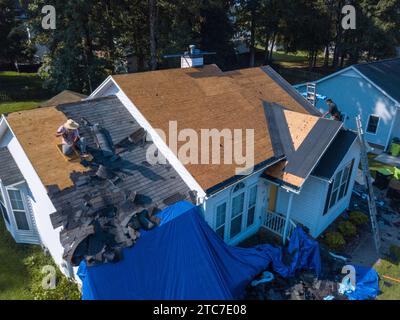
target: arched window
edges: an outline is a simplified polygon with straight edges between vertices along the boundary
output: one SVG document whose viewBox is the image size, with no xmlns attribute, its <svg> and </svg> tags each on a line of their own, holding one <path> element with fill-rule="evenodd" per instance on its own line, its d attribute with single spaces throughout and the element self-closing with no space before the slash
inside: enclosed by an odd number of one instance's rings
<svg viewBox="0 0 400 320">
<path fill-rule="evenodd" d="M 233 192 L 234 193 L 238 192 L 238 191 L 243 189 L 245 188 L 245 184 L 242 182 L 240 182 L 234 187 Z"/>
</svg>

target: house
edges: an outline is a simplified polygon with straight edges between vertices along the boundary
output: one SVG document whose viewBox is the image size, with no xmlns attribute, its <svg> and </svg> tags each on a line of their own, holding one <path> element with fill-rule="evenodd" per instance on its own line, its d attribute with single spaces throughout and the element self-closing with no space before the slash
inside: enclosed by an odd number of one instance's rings
<svg viewBox="0 0 400 320">
<path fill-rule="evenodd" d="M 355 118 L 360 113 L 366 140 L 372 145 L 386 150 L 394 137 L 400 137 L 400 58 L 392 59 L 354 65 L 316 81 L 316 90 L 318 95 L 330 98 L 337 104 L 340 110 L 345 116 L 344 124 L 346 128 L 357 130 Z M 327 106 L 323 99 L 318 99 L 316 106 L 321 112 L 327 111 Z M 306 84 L 294 86 L 300 93 L 306 93 Z"/>
<path fill-rule="evenodd" d="M 54 107 L 59 105 L 62 104 L 80 101 L 86 98 L 87 98 L 87 96 L 70 90 L 63 90 L 63 91 L 57 94 L 57 95 L 46 101 L 41 103 L 38 107 L 48 107 L 52 106 Z"/>
<path fill-rule="evenodd" d="M 9 114 L 0 119 L 0 161 L 7 164 L 7 168 L 0 170 L 2 210 L 7 227 L 18 243 L 39 243 L 46 247 L 66 274 L 73 275 L 77 270 L 73 268 L 83 259 L 92 264 L 118 260 L 119 249 L 133 245 L 138 237 L 131 219 L 165 208 L 183 199 L 188 199 L 200 207 L 207 223 L 229 244 L 237 244 L 263 227 L 281 236 L 284 242 L 299 223 L 307 228 L 312 236 L 318 237 L 348 206 L 359 161 L 359 146 L 356 134 L 344 128 L 341 122 L 321 118 L 320 113 L 269 66 L 224 72 L 215 65 L 200 65 L 196 55 L 195 67 L 110 76 L 86 100 L 62 105 Z M 203 129 L 226 130 L 230 132 L 238 129 L 253 132 L 254 144 L 245 150 L 252 150 L 253 162 L 249 167 L 241 162 L 220 162 L 222 157 L 206 162 L 184 161 L 180 150 L 188 141 L 178 133 L 178 139 L 163 137 L 162 132 L 170 132 L 171 122 L 195 136 L 201 136 Z M 81 123 L 81 134 L 89 141 L 89 150 L 94 160 L 66 161 L 59 151 L 54 133 L 69 117 Z M 223 150 L 233 139 L 221 136 L 216 145 Z M 149 161 L 149 154 L 160 156 L 165 162 Z M 97 124 L 102 128 L 102 135 L 98 136 Z M 138 132 L 144 135 L 132 143 Z"/>
</svg>

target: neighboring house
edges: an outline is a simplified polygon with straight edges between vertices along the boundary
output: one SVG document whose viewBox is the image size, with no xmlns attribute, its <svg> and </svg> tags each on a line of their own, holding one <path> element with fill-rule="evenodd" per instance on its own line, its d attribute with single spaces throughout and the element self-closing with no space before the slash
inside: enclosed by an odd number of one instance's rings
<svg viewBox="0 0 400 320">
<path fill-rule="evenodd" d="M 391 142 L 394 137 L 400 137 L 400 58 L 392 59 L 354 65 L 319 80 L 315 82 L 317 94 L 331 98 L 338 106 L 340 110 L 345 116 L 344 124 L 346 128 L 357 130 L 355 118 L 359 113 L 361 116 L 366 138 L 369 143 L 384 149 L 388 148 Z M 316 106 L 322 112 L 327 111 L 327 105 L 323 99 L 319 99 Z M 294 86 L 300 92 L 304 94 L 306 91 L 306 84 Z"/>
<path fill-rule="evenodd" d="M 64 90 L 58 94 L 50 99 L 40 104 L 39 107 L 54 107 L 59 105 L 62 104 L 81 101 L 82 100 L 86 98 L 87 98 L 87 96 L 73 91 L 68 90 Z"/>
<path fill-rule="evenodd" d="M 182 199 L 189 199 L 201 207 L 206 221 L 227 243 L 236 244 L 255 233 L 263 226 L 287 240 L 296 224 L 304 225 L 315 238 L 348 207 L 359 161 L 359 146 L 356 133 L 342 129 L 342 123 L 320 118 L 320 113 L 270 67 L 255 68 L 223 72 L 215 65 L 111 76 L 85 101 L 14 113 L 0 119 L 0 163 L 7 162 L 8 169 L 0 170 L 1 208 L 7 227 L 17 242 L 40 243 L 47 248 L 66 274 L 73 275 L 71 266 L 84 256 L 87 260 L 110 261 L 98 245 L 79 246 L 91 221 L 85 213 L 90 211 L 100 224 L 106 220 L 116 229 L 124 227 L 109 217 L 110 206 L 116 208 L 118 216 L 125 209 L 126 195 L 135 192 L 142 195 L 147 204 L 162 209 Z M 183 164 L 157 128 L 168 134 L 170 121 L 177 121 L 178 129 L 190 128 L 194 133 L 200 133 L 202 129 L 253 129 L 255 138 L 254 153 L 254 171 L 249 175 L 236 175 L 237 164 Z M 88 139 L 95 164 L 65 161 L 57 149 L 54 133 L 67 118 L 72 118 L 81 123 L 81 134 Z M 106 131 L 114 146 L 118 146 L 134 132 L 142 130 L 147 134 L 143 146 L 135 146 L 117 155 L 117 160 L 108 158 L 98 149 L 89 125 L 97 123 Z M 167 160 L 165 164 L 150 164 L 146 156 L 149 145 Z M 125 236 L 118 232 L 114 233 L 104 227 L 103 237 Z M 100 172 L 99 163 L 116 174 Z M 130 245 L 124 239 L 118 242 L 122 247 Z M 219 141 L 221 147 L 230 140 Z M 180 138 L 177 147 L 185 145 Z"/>
</svg>

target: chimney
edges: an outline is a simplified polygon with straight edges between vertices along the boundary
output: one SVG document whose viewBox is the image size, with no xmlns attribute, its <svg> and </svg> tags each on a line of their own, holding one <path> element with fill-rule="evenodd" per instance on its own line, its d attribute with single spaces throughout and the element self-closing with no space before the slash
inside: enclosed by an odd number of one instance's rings
<svg viewBox="0 0 400 320">
<path fill-rule="evenodd" d="M 212 55 L 216 54 L 216 52 L 212 52 L 202 51 L 199 49 L 197 49 L 195 45 L 190 45 L 189 47 L 189 51 L 185 51 L 184 53 L 172 54 L 164 55 L 163 57 L 168 59 L 169 58 L 176 58 L 180 57 L 181 59 L 181 68 L 183 68 L 200 67 L 204 65 L 204 55 Z"/>
<path fill-rule="evenodd" d="M 195 45 L 190 45 L 189 47 L 189 51 L 184 52 L 184 53 L 181 57 L 181 68 L 183 68 L 200 67 L 204 65 L 204 54 L 198 49 L 197 49 Z"/>
</svg>

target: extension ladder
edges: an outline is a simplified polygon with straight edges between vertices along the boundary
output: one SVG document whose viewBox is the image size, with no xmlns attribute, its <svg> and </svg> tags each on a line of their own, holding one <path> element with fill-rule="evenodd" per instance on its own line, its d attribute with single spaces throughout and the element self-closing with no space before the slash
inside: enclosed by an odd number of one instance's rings
<svg viewBox="0 0 400 320">
<path fill-rule="evenodd" d="M 360 114 L 356 118 L 357 127 L 358 131 L 358 135 L 361 143 L 361 161 L 364 179 L 367 190 L 367 196 L 370 215 L 371 224 L 376 250 L 379 254 L 380 245 L 381 247 L 381 242 L 380 235 L 377 222 L 377 211 L 374 193 L 372 184 L 370 171 L 369 168 L 368 159 L 364 134 L 362 127 Z"/>
<path fill-rule="evenodd" d="M 306 88 L 306 98 L 315 108 L 316 104 L 317 97 L 316 88 L 316 84 L 314 83 L 307 83 Z"/>
</svg>

